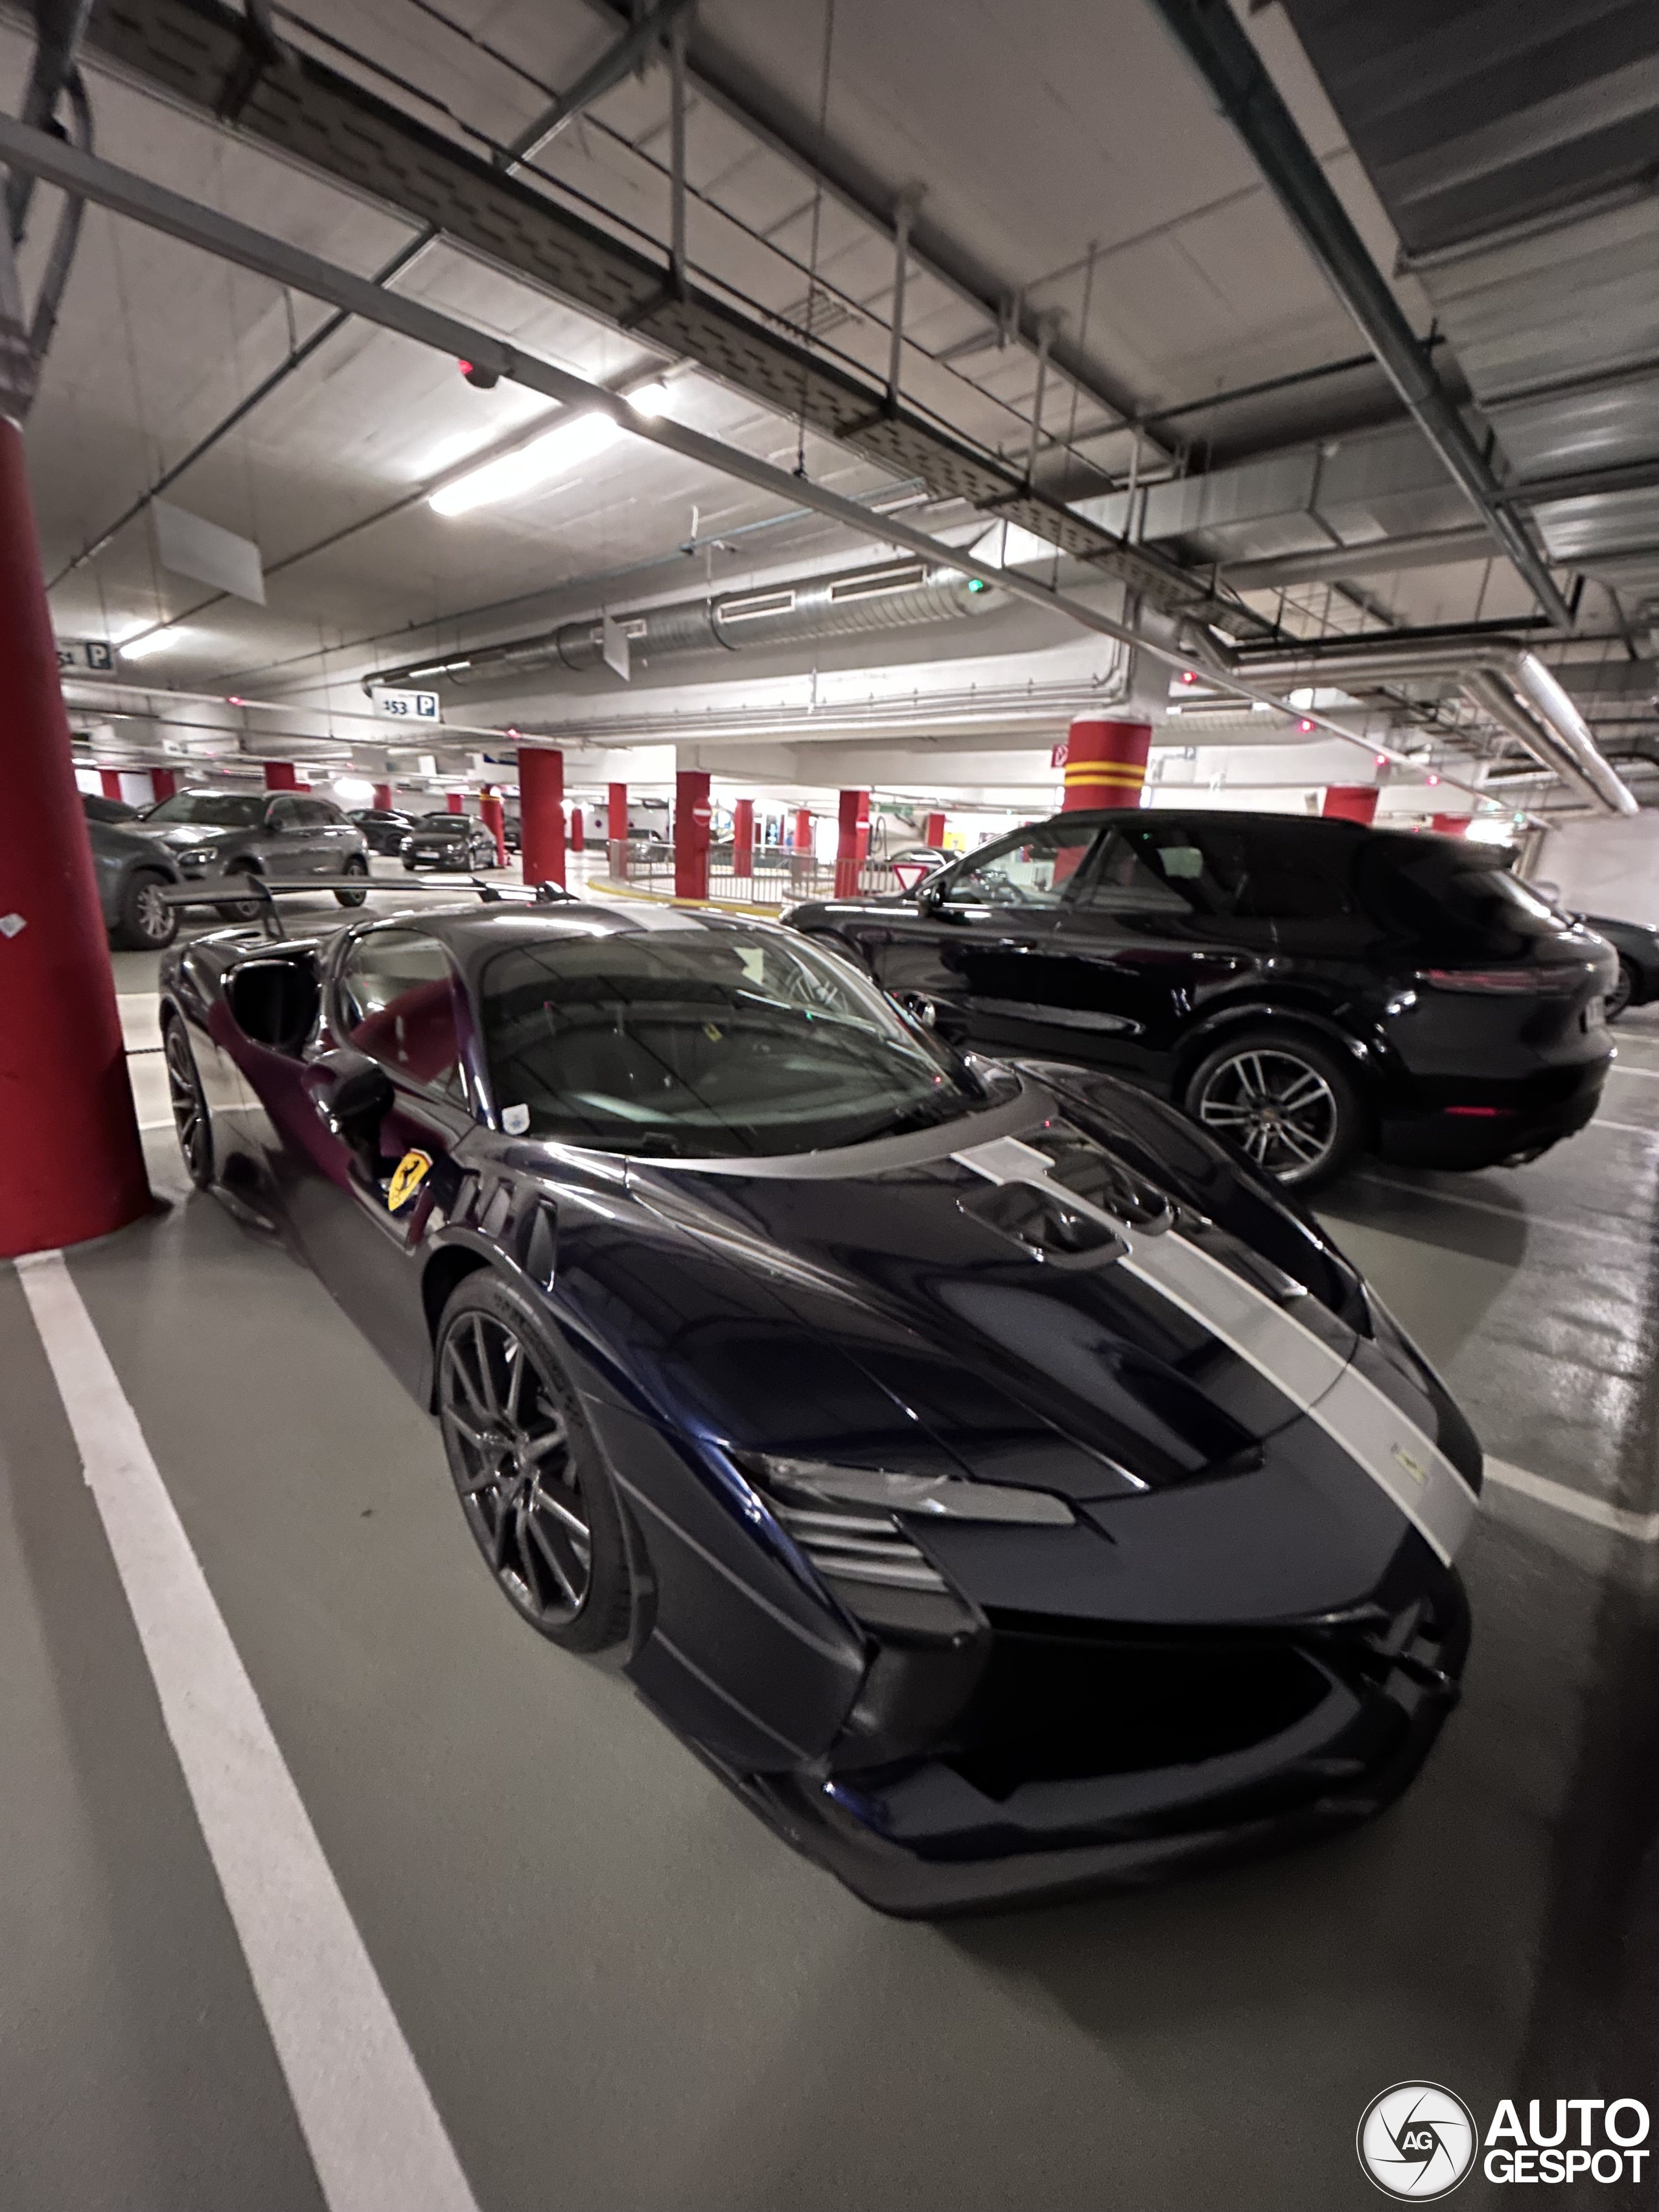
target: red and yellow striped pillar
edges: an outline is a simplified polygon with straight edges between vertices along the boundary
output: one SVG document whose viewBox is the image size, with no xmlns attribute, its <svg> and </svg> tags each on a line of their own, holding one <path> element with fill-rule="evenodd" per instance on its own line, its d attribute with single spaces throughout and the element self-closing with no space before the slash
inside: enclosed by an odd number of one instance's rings
<svg viewBox="0 0 1659 2212">
<path fill-rule="evenodd" d="M 1064 811 L 1138 805 L 1144 784 L 1152 731 L 1150 723 L 1085 719 L 1073 722 L 1068 733 L 1064 770 Z"/>
</svg>

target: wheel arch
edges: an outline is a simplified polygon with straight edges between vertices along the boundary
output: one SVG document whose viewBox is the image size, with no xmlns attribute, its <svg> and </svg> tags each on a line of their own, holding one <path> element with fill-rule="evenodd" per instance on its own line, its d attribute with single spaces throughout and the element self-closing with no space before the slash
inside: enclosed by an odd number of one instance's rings
<svg viewBox="0 0 1659 2212">
<path fill-rule="evenodd" d="M 1178 1102 L 1198 1065 L 1233 1032 L 1253 1028 L 1271 1028 L 1304 1035 L 1312 1042 L 1339 1049 L 1345 1066 L 1351 1065 L 1367 1104 L 1380 1073 L 1376 1050 L 1334 1021 L 1315 1010 L 1274 1001 L 1250 1000 L 1220 1010 L 1189 1031 L 1182 1040 L 1172 1063 L 1170 1096 Z"/>
</svg>

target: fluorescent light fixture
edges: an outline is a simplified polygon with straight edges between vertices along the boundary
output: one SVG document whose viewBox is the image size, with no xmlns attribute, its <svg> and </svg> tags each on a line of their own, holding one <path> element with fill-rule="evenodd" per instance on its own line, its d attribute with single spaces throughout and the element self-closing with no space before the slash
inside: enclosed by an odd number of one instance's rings
<svg viewBox="0 0 1659 2212">
<path fill-rule="evenodd" d="M 118 656 L 122 660 L 137 661 L 171 649 L 187 641 L 188 632 L 165 627 L 148 627 L 118 645 Z"/>
<path fill-rule="evenodd" d="M 571 416 L 525 446 L 467 473 L 431 495 L 428 504 L 439 514 L 453 515 L 529 494 L 599 453 L 625 434 L 607 415 L 589 412 Z"/>
<path fill-rule="evenodd" d="M 1463 833 L 1468 841 L 1505 846 L 1514 841 L 1515 833 L 1510 821 L 1506 816 L 1488 816 L 1472 817 Z"/>
<path fill-rule="evenodd" d="M 366 805 L 374 799 L 374 786 L 371 781 L 348 775 L 333 778 L 333 788 L 340 799 L 348 805 Z"/>
<path fill-rule="evenodd" d="M 629 405 L 637 413 L 647 419 L 655 419 L 666 411 L 672 394 L 670 386 L 659 379 L 626 395 Z"/>
</svg>

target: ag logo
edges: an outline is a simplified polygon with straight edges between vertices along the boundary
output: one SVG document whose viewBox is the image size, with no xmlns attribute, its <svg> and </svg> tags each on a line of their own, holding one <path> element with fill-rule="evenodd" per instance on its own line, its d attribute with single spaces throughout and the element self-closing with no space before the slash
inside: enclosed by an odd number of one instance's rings
<svg viewBox="0 0 1659 2212">
<path fill-rule="evenodd" d="M 389 1211 L 396 1212 L 412 1197 L 430 1170 L 432 1164 L 431 1157 L 419 1149 L 411 1149 L 404 1155 L 394 1171 L 387 1191 L 386 1204 Z"/>
<path fill-rule="evenodd" d="M 1374 2099 L 1363 2115 L 1357 2134 L 1358 2156 L 1367 2176 L 1381 2191 L 1401 2201 L 1424 2202 L 1443 2197 L 1457 2187 L 1471 2169 L 1480 2142 L 1473 2114 L 1459 2097 L 1437 2084 L 1417 2081 L 1395 2084 Z"/>
</svg>

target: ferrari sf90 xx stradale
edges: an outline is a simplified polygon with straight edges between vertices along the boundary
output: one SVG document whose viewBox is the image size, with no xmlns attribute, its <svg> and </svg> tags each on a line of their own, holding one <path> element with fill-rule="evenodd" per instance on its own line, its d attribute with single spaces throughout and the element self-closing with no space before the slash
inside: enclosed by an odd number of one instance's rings
<svg viewBox="0 0 1659 2212">
<path fill-rule="evenodd" d="M 167 957 L 160 1007 L 176 1116 L 191 1176 L 292 1242 L 441 1425 L 463 1514 L 506 1597 L 545 1637 L 617 1664 L 658 1712 L 776 1829 L 884 1910 L 928 1913 L 1120 1879 L 1334 1828 L 1373 1814 L 1410 1781 L 1456 1697 L 1468 1619 L 1453 1558 L 1474 1516 L 1480 1452 L 1434 1372 L 1295 1202 L 1164 1103 L 1098 1073 L 958 1054 L 845 959 L 787 929 L 707 914 L 496 902 L 340 924 L 319 938 L 219 932 Z"/>
</svg>

